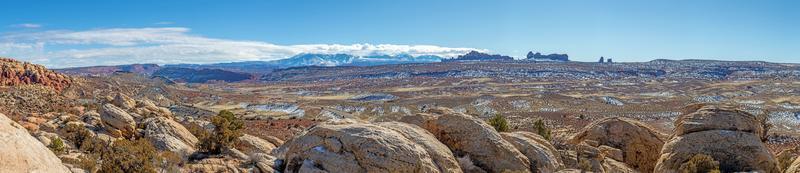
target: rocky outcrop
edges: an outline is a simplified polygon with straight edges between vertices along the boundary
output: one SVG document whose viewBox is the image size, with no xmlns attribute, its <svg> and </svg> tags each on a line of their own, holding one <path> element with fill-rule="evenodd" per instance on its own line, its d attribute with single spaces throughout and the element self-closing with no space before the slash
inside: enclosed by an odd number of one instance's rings
<svg viewBox="0 0 800 173">
<path fill-rule="evenodd" d="M 135 104 L 136 106 L 136 101 L 126 95 L 121 93 L 116 93 L 118 94 L 114 97 L 113 102 L 114 105 L 124 109 L 129 109 L 134 108 Z"/>
<path fill-rule="evenodd" d="M 595 122 L 587 126 L 569 141 L 573 144 L 579 144 L 587 140 L 595 142 L 600 145 L 603 145 L 621 150 L 623 160 L 619 160 L 642 172 L 652 172 L 659 157 L 659 153 L 667 136 L 654 130 L 645 124 L 632 119 L 617 117 L 608 117 Z"/>
<path fill-rule="evenodd" d="M 554 54 L 544 55 L 538 52 L 534 53 L 531 50 L 526 56 L 526 58 L 530 60 L 543 61 L 569 61 L 568 55 L 566 54 Z"/>
<path fill-rule="evenodd" d="M 786 173 L 800 173 L 800 157 L 799 157 L 793 161 L 788 167 L 785 172 Z"/>
<path fill-rule="evenodd" d="M 450 150 L 447 146 L 438 141 L 431 133 L 415 125 L 397 122 L 384 122 L 377 125 L 396 131 L 408 139 L 424 148 L 430 155 L 437 167 L 443 172 L 455 173 L 462 172 L 457 161 Z"/>
<path fill-rule="evenodd" d="M 35 138 L 28 133 L 23 127 L 10 119 L 3 114 L 0 114 L 0 153 L 3 153 L 0 156 L 0 172 L 70 172 L 68 168 L 63 165 L 59 159 L 46 147 Z"/>
<path fill-rule="evenodd" d="M 558 152 L 548 141 L 536 134 L 530 132 L 518 131 L 519 132 L 501 133 L 503 139 L 504 139 L 512 144 L 529 159 L 532 170 L 536 170 L 538 172 L 555 172 L 563 167 Z"/>
<path fill-rule="evenodd" d="M 436 164 L 427 150 L 394 130 L 371 124 L 356 123 L 339 125 L 325 124 L 319 125 L 310 129 L 303 135 L 286 142 L 283 146 L 286 150 L 283 159 L 285 163 L 285 172 L 443 172 Z"/>
<path fill-rule="evenodd" d="M 111 104 L 104 104 L 101 108 L 101 115 L 100 117 L 103 123 L 111 127 L 111 129 L 105 129 L 111 131 L 119 131 L 119 134 L 114 134 L 117 135 L 130 134 L 134 132 L 136 127 L 136 123 L 132 115 L 131 115 L 118 107 Z"/>
<path fill-rule="evenodd" d="M 456 58 L 450 59 L 442 59 L 443 62 L 458 61 L 509 61 L 513 60 L 513 57 L 501 55 L 492 55 L 475 51 L 471 51 L 464 55 L 460 55 Z"/>
<path fill-rule="evenodd" d="M 187 164 L 182 168 L 181 172 L 188 173 L 196 173 L 200 172 L 205 173 L 217 172 L 236 173 L 247 173 L 255 171 L 252 167 L 241 167 L 245 164 L 239 160 L 226 158 L 208 158 L 202 160 Z"/>
<path fill-rule="evenodd" d="M 400 121 L 420 126 L 432 133 L 440 141 L 451 149 L 455 153 L 456 157 L 460 157 L 468 156 L 475 165 L 488 172 L 502 172 L 507 171 L 526 172 L 530 171 L 529 160 L 518 150 L 510 143 L 504 140 L 501 136 L 494 128 L 477 118 L 462 113 L 458 113 L 446 108 L 431 108 L 428 113 L 422 113 L 412 116 L 403 117 Z"/>
<path fill-rule="evenodd" d="M 239 140 L 239 144 L 244 146 L 250 149 L 254 152 L 267 153 L 271 153 L 272 150 L 275 149 L 278 144 L 273 144 L 273 143 L 261 138 L 247 134 L 245 134 L 238 138 Z"/>
<path fill-rule="evenodd" d="M 796 147 L 794 148 L 786 149 L 778 153 L 775 157 L 778 162 L 779 168 L 782 170 L 788 170 L 788 169 L 794 162 L 797 158 L 800 158 L 800 147 Z"/>
<path fill-rule="evenodd" d="M 740 172 L 744 171 L 773 172 L 779 172 L 777 162 L 761 141 L 759 135 L 764 129 L 760 126 L 761 122 L 753 115 L 724 106 L 714 105 L 700 105 L 692 107 L 693 112 L 686 113 L 678 117 L 674 134 L 668 142 L 664 144 L 659 158 L 655 168 L 655 172 L 676 172 L 682 164 L 694 156 L 699 154 L 708 155 L 718 162 L 721 172 Z"/>
<path fill-rule="evenodd" d="M 179 153 L 185 156 L 187 156 L 196 151 L 194 147 L 199 141 L 192 133 L 179 123 L 164 117 L 155 117 L 146 119 L 142 122 L 144 125 L 143 133 L 145 138 L 149 140 L 157 149 L 164 151 L 171 151 Z"/>
<path fill-rule="evenodd" d="M 25 85 L 36 84 L 46 86 L 54 89 L 60 91 L 72 84 L 72 79 L 65 75 L 47 69 L 43 66 L 14 60 L 6 58 L 0 58 L 0 86 L 6 86 Z"/>
</svg>

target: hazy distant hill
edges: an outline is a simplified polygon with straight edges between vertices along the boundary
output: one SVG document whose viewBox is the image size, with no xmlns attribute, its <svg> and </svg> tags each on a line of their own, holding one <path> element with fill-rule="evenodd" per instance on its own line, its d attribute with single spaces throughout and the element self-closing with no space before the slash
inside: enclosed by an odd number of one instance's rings
<svg viewBox="0 0 800 173">
<path fill-rule="evenodd" d="M 162 68 L 156 64 L 130 64 L 128 65 L 106 66 L 100 66 L 80 67 L 60 69 L 54 70 L 62 73 L 76 75 L 107 75 L 112 74 L 116 72 L 123 72 L 149 75 Z"/>
<path fill-rule="evenodd" d="M 253 76 L 249 74 L 228 71 L 217 69 L 199 69 L 181 68 L 169 67 L 167 68 L 163 68 L 153 73 L 153 76 L 159 76 L 176 81 L 181 82 L 199 83 L 203 83 L 211 81 L 215 81 L 236 82 L 246 80 L 253 78 Z"/>
</svg>

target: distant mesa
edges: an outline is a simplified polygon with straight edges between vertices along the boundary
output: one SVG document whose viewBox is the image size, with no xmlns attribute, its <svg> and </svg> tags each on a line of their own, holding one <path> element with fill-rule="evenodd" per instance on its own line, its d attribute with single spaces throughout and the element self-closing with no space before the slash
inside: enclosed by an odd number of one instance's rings
<svg viewBox="0 0 800 173">
<path fill-rule="evenodd" d="M 254 78 L 252 75 L 248 74 L 228 71 L 217 69 L 202 69 L 180 68 L 170 67 L 168 68 L 163 68 L 157 71 L 152 74 L 154 76 L 160 76 L 173 81 L 195 83 L 204 83 L 213 81 L 236 82 L 242 81 Z"/>
<path fill-rule="evenodd" d="M 471 51 L 465 55 L 461 55 L 456 58 L 450 59 L 442 59 L 443 62 L 465 61 L 510 61 L 514 60 L 512 57 L 508 56 L 500 55 L 496 55 L 498 54 L 492 55 L 475 51 Z"/>
<path fill-rule="evenodd" d="M 531 51 L 527 54 L 527 58 L 528 60 L 543 61 L 557 61 L 564 62 L 569 61 L 568 55 L 566 54 L 554 54 L 544 55 L 538 52 L 534 53 Z"/>
<path fill-rule="evenodd" d="M 162 67 L 156 64 L 131 64 L 127 65 L 105 66 L 76 67 L 74 68 L 57 69 L 56 71 L 67 74 L 74 75 L 110 75 L 116 73 L 133 73 L 137 74 L 150 75 L 162 68 Z"/>
</svg>

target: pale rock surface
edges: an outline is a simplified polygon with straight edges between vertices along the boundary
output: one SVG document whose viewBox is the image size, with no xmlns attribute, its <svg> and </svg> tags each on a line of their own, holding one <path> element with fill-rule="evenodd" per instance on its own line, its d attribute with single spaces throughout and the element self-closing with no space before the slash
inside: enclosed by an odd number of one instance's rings
<svg viewBox="0 0 800 173">
<path fill-rule="evenodd" d="M 564 168 L 557 150 L 548 142 L 540 136 L 531 132 L 519 131 L 518 132 L 502 133 L 501 134 L 504 139 L 512 144 L 530 160 L 530 166 L 539 172 L 554 172 L 562 168 Z"/>
<path fill-rule="evenodd" d="M 155 147 L 161 150 L 177 152 L 185 156 L 189 155 L 195 151 L 194 146 L 200 141 L 182 125 L 170 119 L 163 117 L 154 117 L 146 119 L 142 122 L 144 125 L 143 136 L 152 142 Z"/>
<path fill-rule="evenodd" d="M 22 126 L 7 117 L 3 114 L 0 114 L 0 154 L 0 172 L 40 172 L 55 173 L 70 172 L 70 170 L 62 164 L 61 160 L 55 155 L 45 146 L 35 138 L 28 133 Z"/>
<path fill-rule="evenodd" d="M 316 172 L 324 170 L 330 172 L 440 172 L 430 155 L 424 148 L 411 141 L 398 132 L 377 125 L 357 123 L 358 124 L 345 124 L 339 125 L 323 124 L 313 127 L 303 134 L 288 141 L 283 145 L 286 149 L 283 160 L 285 161 L 285 172 Z"/>
<path fill-rule="evenodd" d="M 738 172 L 747 171 L 770 172 L 779 172 L 777 161 L 761 141 L 759 135 L 763 130 L 758 124 L 762 123 L 751 114 L 728 107 L 715 105 L 701 105 L 694 108 L 692 112 L 681 115 L 676 121 L 676 132 L 662 148 L 660 157 L 655 168 L 655 172 L 676 172 L 685 161 L 697 154 L 704 154 L 710 156 L 719 163 L 721 172 Z"/>
<path fill-rule="evenodd" d="M 440 142 L 430 133 L 424 129 L 415 125 L 398 122 L 386 122 L 380 123 L 378 125 L 395 131 L 403 135 L 408 139 L 424 148 L 429 154 L 441 172 L 457 173 L 462 172 L 457 161 L 448 147 Z"/>
<path fill-rule="evenodd" d="M 652 172 L 659 157 L 659 153 L 668 135 L 655 131 L 652 127 L 638 121 L 632 119 L 619 117 L 609 117 L 594 122 L 587 126 L 569 141 L 573 144 L 578 144 L 582 142 L 595 143 L 593 146 L 603 145 L 621 150 L 623 156 L 621 161 L 642 172 Z"/>
<path fill-rule="evenodd" d="M 114 105 L 124 109 L 133 109 L 136 103 L 133 99 L 126 95 L 121 93 L 119 93 L 114 97 L 113 102 Z"/>
<path fill-rule="evenodd" d="M 447 146 L 455 153 L 456 157 L 462 157 L 467 155 L 471 158 L 475 165 L 488 172 L 502 172 L 506 171 L 521 172 L 530 172 L 529 160 L 509 142 L 505 141 L 497 131 L 481 119 L 462 113 L 458 113 L 446 108 L 430 108 L 428 113 L 421 113 L 411 116 L 404 117 L 399 121 L 417 125 L 431 132 L 441 142 Z"/>
<path fill-rule="evenodd" d="M 122 131 L 122 133 L 130 133 L 134 132 L 136 127 L 136 123 L 133 117 L 128 113 L 118 107 L 111 104 L 104 104 L 101 108 L 101 114 L 100 118 L 104 123 L 117 130 Z"/>
<path fill-rule="evenodd" d="M 238 138 L 239 140 L 239 144 L 255 150 L 255 152 L 266 153 L 271 153 L 272 150 L 276 148 L 277 145 L 265 140 L 258 137 L 247 134 L 243 134 L 242 136 Z"/>
</svg>

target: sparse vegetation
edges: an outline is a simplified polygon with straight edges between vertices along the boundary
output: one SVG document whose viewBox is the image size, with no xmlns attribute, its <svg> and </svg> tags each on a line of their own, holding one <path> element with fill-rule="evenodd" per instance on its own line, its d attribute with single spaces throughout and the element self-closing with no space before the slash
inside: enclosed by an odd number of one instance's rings
<svg viewBox="0 0 800 173">
<path fill-rule="evenodd" d="M 715 161 L 712 157 L 704 154 L 696 154 L 690 159 L 682 164 L 678 170 L 682 173 L 720 173 L 719 162 Z"/>
<path fill-rule="evenodd" d="M 66 140 L 71 141 L 74 146 L 80 149 L 84 149 L 90 146 L 83 146 L 89 144 L 85 144 L 94 138 L 94 137 L 93 133 L 84 127 L 79 125 L 73 124 L 71 124 L 66 126 L 63 130 L 63 135 Z"/>
<path fill-rule="evenodd" d="M 112 147 L 108 148 L 105 152 L 101 152 L 103 162 L 99 172 L 118 173 L 136 172 L 143 173 L 155 173 L 156 167 L 162 160 L 158 153 L 151 143 L 143 139 L 136 140 L 120 140 L 115 142 Z"/>
<path fill-rule="evenodd" d="M 488 124 L 492 126 L 499 132 L 505 132 L 509 130 L 509 126 L 507 121 L 505 117 L 499 114 L 496 114 L 495 116 L 489 119 Z"/>
<path fill-rule="evenodd" d="M 52 138 L 51 141 L 51 143 L 47 146 L 50 150 L 56 154 L 60 154 L 64 152 L 65 150 L 65 146 L 62 139 L 60 138 Z"/>
<path fill-rule="evenodd" d="M 537 134 L 548 140 L 551 140 L 551 131 L 544 123 L 541 119 L 538 119 L 534 124 L 534 129 L 535 129 Z"/>
<path fill-rule="evenodd" d="M 224 109 L 223 111 L 220 111 L 218 115 L 212 117 L 211 121 L 216 127 L 213 134 L 201 139 L 200 150 L 213 154 L 217 154 L 221 153 L 224 148 L 232 146 L 235 143 L 237 138 L 243 135 L 241 131 L 244 124 L 242 120 L 237 119 L 233 113 Z"/>
</svg>

